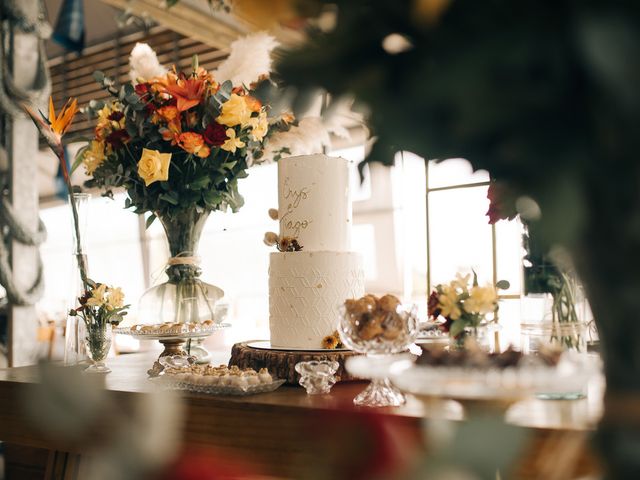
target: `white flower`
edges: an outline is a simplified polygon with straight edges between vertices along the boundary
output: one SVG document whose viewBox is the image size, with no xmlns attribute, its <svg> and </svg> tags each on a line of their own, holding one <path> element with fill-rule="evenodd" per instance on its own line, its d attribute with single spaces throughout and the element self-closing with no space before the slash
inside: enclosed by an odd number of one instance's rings
<svg viewBox="0 0 640 480">
<path fill-rule="evenodd" d="M 138 79 L 141 78 L 145 80 L 149 80 L 155 77 L 164 75 L 167 71 L 164 67 L 161 66 L 154 50 L 146 43 L 136 43 L 131 52 L 129 60 L 130 72 L 130 77 L 133 83 L 138 83 Z"/>
<path fill-rule="evenodd" d="M 260 158 L 260 163 L 273 161 L 275 156 L 279 154 L 284 148 L 288 151 L 280 156 L 285 157 L 323 153 L 323 147 L 329 147 L 331 143 L 329 133 L 321 118 L 317 117 L 309 117 L 301 120 L 297 126 L 292 126 L 288 131 L 278 132 L 270 137 L 264 151 L 263 157 Z"/>
<path fill-rule="evenodd" d="M 272 65 L 271 52 L 278 44 L 275 38 L 265 32 L 257 32 L 232 42 L 230 46 L 230 53 L 226 60 L 220 65 L 216 71 L 212 72 L 215 80 L 221 84 L 228 80 L 230 80 L 234 86 L 249 85 L 259 80 L 261 76 L 270 74 Z"/>
</svg>

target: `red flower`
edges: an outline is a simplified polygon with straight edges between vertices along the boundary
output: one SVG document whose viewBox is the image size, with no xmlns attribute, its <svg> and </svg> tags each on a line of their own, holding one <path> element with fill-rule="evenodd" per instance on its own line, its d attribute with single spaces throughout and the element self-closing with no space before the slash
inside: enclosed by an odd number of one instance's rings
<svg viewBox="0 0 640 480">
<path fill-rule="evenodd" d="M 225 143 L 228 138 L 226 134 L 226 128 L 222 125 L 214 121 L 208 125 L 203 134 L 205 141 L 209 144 L 213 146 L 220 146 Z"/>
<path fill-rule="evenodd" d="M 148 115 L 150 115 L 154 113 L 157 109 L 158 108 L 154 103 L 150 101 L 145 106 L 146 111 Z"/>
<path fill-rule="evenodd" d="M 447 333 L 449 332 L 452 324 L 453 324 L 453 320 L 447 317 L 446 317 L 444 323 L 440 324 L 439 328 L 443 331 Z M 455 337 L 456 338 L 458 338 L 459 335 Z"/>
<path fill-rule="evenodd" d="M 148 83 L 139 83 L 134 86 L 134 88 L 135 92 L 138 96 L 143 97 L 148 94 L 149 90 L 149 86 L 150 87 Z"/>
<path fill-rule="evenodd" d="M 494 224 L 500 220 L 511 220 L 516 217 L 518 213 L 515 206 L 517 197 L 509 187 L 502 183 L 496 182 L 492 182 L 488 188 L 487 197 L 491 203 L 486 214 L 489 218 L 489 224 Z"/>
<path fill-rule="evenodd" d="M 124 113 L 120 111 L 113 111 L 108 117 L 109 120 L 116 121 L 116 122 L 120 120 L 124 117 Z"/>
<path fill-rule="evenodd" d="M 112 147 L 116 149 L 121 148 L 126 141 L 130 138 L 128 134 L 123 128 L 119 130 L 115 130 L 110 133 L 105 139 Z"/>
<path fill-rule="evenodd" d="M 441 311 L 439 307 L 439 294 L 434 290 L 431 294 L 428 300 L 428 315 L 435 320 L 440 316 Z"/>
</svg>

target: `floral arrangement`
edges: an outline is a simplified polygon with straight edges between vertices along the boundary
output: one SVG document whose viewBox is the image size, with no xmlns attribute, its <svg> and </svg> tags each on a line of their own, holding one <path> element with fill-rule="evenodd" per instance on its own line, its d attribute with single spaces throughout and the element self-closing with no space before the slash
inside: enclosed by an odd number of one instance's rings
<svg viewBox="0 0 640 480">
<path fill-rule="evenodd" d="M 431 294 L 428 301 L 428 316 L 436 321 L 439 317 L 445 318 L 441 328 L 445 331 L 449 332 L 450 336 L 456 338 L 463 336 L 466 328 L 476 328 L 485 322 L 489 314 L 495 314 L 498 309 L 498 300 L 496 288 L 491 285 L 479 286 L 477 276 L 474 271 L 473 280 L 470 284 L 472 274 L 462 275 L 458 273 L 455 279 L 448 284 L 439 284 Z M 497 288 L 508 288 L 508 283 L 504 281 L 498 282 Z"/>
<path fill-rule="evenodd" d="M 87 330 L 87 338 L 88 346 L 94 360 L 106 355 L 111 343 L 105 341 L 106 324 L 117 325 L 127 313 L 128 305 L 124 305 L 124 295 L 121 289 L 94 282 L 88 276 L 82 244 L 77 207 L 75 202 L 71 198 L 74 192 L 74 188 L 71 182 L 65 156 L 63 137 L 71 125 L 75 116 L 78 111 L 76 99 L 69 99 L 59 113 L 56 115 L 52 98 L 50 98 L 48 119 L 43 113 L 38 113 L 30 106 L 25 105 L 24 108 L 59 160 L 65 183 L 69 194 L 75 235 L 77 261 L 84 292 L 79 299 L 80 307 L 70 310 L 69 315 L 74 317 L 78 316 L 83 319 Z"/>
<path fill-rule="evenodd" d="M 137 213 L 152 212 L 149 223 L 157 216 L 171 215 L 192 207 L 202 211 L 226 210 L 229 206 L 234 212 L 242 206 L 243 200 L 238 191 L 238 180 L 247 176 L 247 169 L 255 163 L 276 160 L 282 156 L 317 152 L 328 139 L 328 134 L 321 121 L 309 118 L 298 121 L 286 112 L 276 111 L 259 99 L 256 90 L 259 82 L 267 80 L 271 66 L 270 54 L 277 42 L 266 33 L 257 33 L 234 42 L 228 59 L 214 72 L 208 72 L 199 66 L 195 57 L 191 71 L 179 71 L 174 67 L 167 69 L 161 66 L 155 53 L 147 44 L 137 44 L 130 55 L 131 81 L 117 90 L 112 80 L 97 71 L 94 77 L 115 97 L 109 103 L 92 102 L 89 109 L 97 118 L 94 138 L 77 156 L 76 165 L 83 164 L 90 179 L 86 186 L 102 188 L 109 196 L 114 188 L 124 188 L 128 195 L 125 206 Z"/>
<path fill-rule="evenodd" d="M 129 306 L 124 304 L 124 294 L 120 288 L 93 282 L 90 281 L 90 285 L 81 297 L 78 298 L 79 306 L 69 312 L 69 316 L 79 316 L 84 322 L 88 329 L 97 328 L 102 328 L 108 324 L 115 326 L 119 324 L 127 313 Z"/>
</svg>

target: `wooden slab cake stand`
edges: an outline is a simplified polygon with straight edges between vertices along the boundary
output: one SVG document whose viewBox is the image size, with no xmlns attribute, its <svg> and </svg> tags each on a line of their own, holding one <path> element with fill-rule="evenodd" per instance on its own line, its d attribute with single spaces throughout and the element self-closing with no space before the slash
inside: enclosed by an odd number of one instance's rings
<svg viewBox="0 0 640 480">
<path fill-rule="evenodd" d="M 351 356 L 360 355 L 355 352 L 347 350 L 339 350 L 335 351 L 329 350 L 289 350 L 258 348 L 250 346 L 260 341 L 247 341 L 233 345 L 229 365 L 235 365 L 242 369 L 251 368 L 257 371 L 262 368 L 267 368 L 273 377 L 286 380 L 286 384 L 298 385 L 300 376 L 295 370 L 295 365 L 301 361 L 322 360 L 336 361 L 340 364 L 336 374 L 338 381 L 354 381 L 359 379 L 348 374 L 344 367 L 345 360 Z"/>
</svg>

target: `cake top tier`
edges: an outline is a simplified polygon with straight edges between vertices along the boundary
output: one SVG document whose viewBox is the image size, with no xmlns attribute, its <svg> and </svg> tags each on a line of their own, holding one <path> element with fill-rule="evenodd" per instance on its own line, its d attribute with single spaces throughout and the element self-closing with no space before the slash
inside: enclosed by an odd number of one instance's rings
<svg viewBox="0 0 640 480">
<path fill-rule="evenodd" d="M 349 171 L 347 159 L 318 154 L 285 158 L 278 161 L 278 191 L 280 236 L 296 238 L 305 251 L 349 251 L 351 246 L 351 236 L 352 214 L 349 184 Z"/>
</svg>

